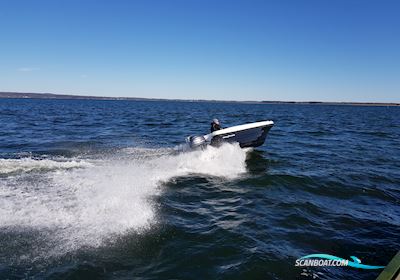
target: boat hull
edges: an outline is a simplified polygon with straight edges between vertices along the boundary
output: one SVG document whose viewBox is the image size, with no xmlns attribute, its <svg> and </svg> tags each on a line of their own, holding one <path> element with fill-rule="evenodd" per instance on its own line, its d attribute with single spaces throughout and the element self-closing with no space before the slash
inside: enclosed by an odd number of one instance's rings
<svg viewBox="0 0 400 280">
<path fill-rule="evenodd" d="M 238 142 L 241 148 L 254 147 L 258 147 L 264 144 L 267 134 L 274 124 L 273 121 L 264 121 L 260 122 L 252 123 L 222 129 L 206 135 L 204 137 L 207 142 L 213 146 L 218 146 L 226 142 L 231 143 Z"/>
</svg>

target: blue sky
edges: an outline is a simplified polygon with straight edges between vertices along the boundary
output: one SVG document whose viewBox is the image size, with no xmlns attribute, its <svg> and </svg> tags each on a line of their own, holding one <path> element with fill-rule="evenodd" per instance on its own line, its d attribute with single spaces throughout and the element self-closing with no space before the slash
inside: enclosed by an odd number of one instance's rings
<svg viewBox="0 0 400 280">
<path fill-rule="evenodd" d="M 101 1 L 70 0 L 44 1 L 0 0 L 0 91 L 45 92 L 88 95 L 199 99 L 244 100 L 266 100 L 400 102 L 400 1 L 334 0 L 253 1 L 219 0 Z"/>
</svg>

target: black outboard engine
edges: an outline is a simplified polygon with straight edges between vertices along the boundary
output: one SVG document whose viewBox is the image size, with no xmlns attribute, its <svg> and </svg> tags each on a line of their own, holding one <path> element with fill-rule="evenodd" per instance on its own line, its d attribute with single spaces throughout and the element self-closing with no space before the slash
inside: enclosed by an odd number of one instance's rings
<svg viewBox="0 0 400 280">
<path fill-rule="evenodd" d="M 205 136 L 191 136 L 187 138 L 187 141 L 191 149 L 204 149 L 206 147 L 207 143 L 204 137 Z"/>
</svg>

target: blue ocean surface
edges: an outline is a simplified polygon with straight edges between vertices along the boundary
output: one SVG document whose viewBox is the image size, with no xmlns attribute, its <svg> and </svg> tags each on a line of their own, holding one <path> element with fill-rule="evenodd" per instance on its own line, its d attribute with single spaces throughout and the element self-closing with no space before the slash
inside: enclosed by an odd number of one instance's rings
<svg viewBox="0 0 400 280">
<path fill-rule="evenodd" d="M 0 108 L 0 279 L 309 279 L 375 279 L 381 270 L 365 270 L 348 267 L 295 267 L 295 260 L 309 254 L 328 254 L 347 259 L 356 255 L 364 264 L 378 266 L 387 264 L 400 248 L 400 107 L 395 107 L 191 102 L 1 99 Z M 241 149 L 236 145 L 226 144 L 219 148 L 210 147 L 202 151 L 182 152 L 185 136 L 207 134 L 211 118 L 218 118 L 224 127 L 262 120 L 273 120 L 276 124 L 271 130 L 264 145 L 254 149 Z"/>
</svg>

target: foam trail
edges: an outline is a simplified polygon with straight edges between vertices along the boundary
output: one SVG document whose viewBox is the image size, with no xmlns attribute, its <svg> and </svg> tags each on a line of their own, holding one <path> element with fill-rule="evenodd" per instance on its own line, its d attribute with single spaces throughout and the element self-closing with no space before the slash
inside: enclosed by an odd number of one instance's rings
<svg viewBox="0 0 400 280">
<path fill-rule="evenodd" d="M 188 153 L 172 154 L 170 150 L 146 150 L 134 149 L 122 151 L 125 157 L 109 157 L 100 161 L 82 162 L 73 161 L 60 163 L 50 160 L 38 162 L 32 159 L 2 162 L 0 173 L 37 170 L 41 173 L 22 174 L 10 176 L 1 179 L 0 198 L 0 225 L 3 229 L 16 230 L 35 230 L 41 233 L 52 247 L 45 250 L 45 255 L 58 255 L 87 246 L 97 247 L 116 236 L 133 231 L 143 231 L 156 222 L 154 206 L 149 198 L 162 192 L 161 183 L 169 180 L 174 177 L 195 174 L 224 177 L 230 179 L 235 178 L 246 171 L 245 163 L 246 152 L 237 145 L 226 144 L 218 149 L 210 147 L 203 151 L 196 151 Z"/>
<path fill-rule="evenodd" d="M 57 169 L 64 169 L 82 167 L 89 166 L 90 164 L 89 162 L 78 160 L 66 160 L 58 159 L 57 161 L 48 159 L 46 159 L 20 158 L 22 159 L 0 159 L 0 175 L 7 175 L 13 173 L 23 172 L 40 171 L 49 171 Z"/>
</svg>

